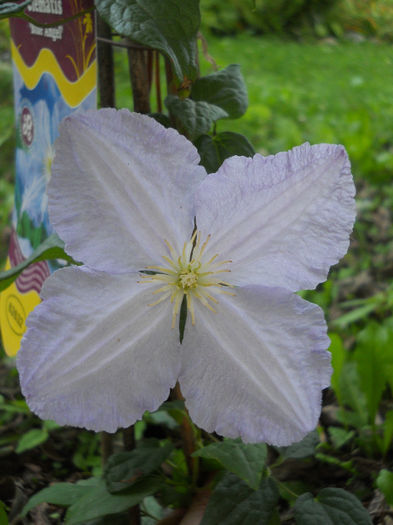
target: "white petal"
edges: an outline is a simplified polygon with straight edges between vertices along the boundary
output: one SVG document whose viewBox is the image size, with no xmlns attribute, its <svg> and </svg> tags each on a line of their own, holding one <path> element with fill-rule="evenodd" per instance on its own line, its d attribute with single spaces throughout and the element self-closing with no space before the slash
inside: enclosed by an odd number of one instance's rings
<svg viewBox="0 0 393 525">
<path fill-rule="evenodd" d="M 51 223 L 66 244 L 66 249 L 73 257 L 98 270 L 122 273 L 141 269 L 149 264 L 155 264 L 160 261 L 160 255 L 166 254 L 164 238 L 177 248 L 190 238 L 193 228 L 194 214 L 191 195 L 206 173 L 202 167 L 198 166 L 199 156 L 194 146 L 174 130 L 165 128 L 149 117 L 127 111 L 106 108 L 98 111 L 79 112 L 65 119 L 60 127 L 60 136 L 55 145 L 56 154 L 53 166 L 53 175 L 49 185 L 49 210 Z"/>
<path fill-rule="evenodd" d="M 305 144 L 286 153 L 265 157 L 256 154 L 254 158 L 234 157 L 226 160 L 218 172 L 207 177 L 197 191 L 196 200 L 197 227 L 205 234 L 212 234 L 210 249 L 233 261 L 231 279 L 232 284 L 258 284 L 283 287 L 292 290 L 312 288 L 326 279 L 330 266 L 336 263 L 346 253 L 355 216 L 354 185 L 347 156 L 344 147 L 324 144 L 313 146 Z"/>
<path fill-rule="evenodd" d="M 240 437 L 246 442 L 265 442 L 281 446 L 300 440 L 317 425 L 321 407 L 321 390 L 328 386 L 331 373 L 330 355 L 326 350 L 329 345 L 323 313 L 320 308 L 281 288 L 257 287 L 235 288 L 236 297 L 220 296 L 216 314 L 197 304 L 195 327 L 187 323 L 183 346 L 184 359 L 179 381 L 191 417 L 201 428 L 232 438 Z"/>
<path fill-rule="evenodd" d="M 43 291 L 43 301 L 28 318 L 28 329 L 23 339 L 17 360 L 22 390 L 32 411 L 44 419 L 53 419 L 59 423 L 83 427 L 97 431 L 113 432 L 119 427 L 127 427 L 141 417 L 145 410 L 154 410 L 167 398 L 170 388 L 175 385 L 179 370 L 179 353 L 178 332 L 171 329 L 171 304 L 166 301 L 154 307 L 147 307 L 153 298 L 151 286 L 147 284 L 136 284 L 136 275 L 119 275 L 115 276 L 89 271 L 83 267 L 57 270 L 46 282 Z"/>
</svg>

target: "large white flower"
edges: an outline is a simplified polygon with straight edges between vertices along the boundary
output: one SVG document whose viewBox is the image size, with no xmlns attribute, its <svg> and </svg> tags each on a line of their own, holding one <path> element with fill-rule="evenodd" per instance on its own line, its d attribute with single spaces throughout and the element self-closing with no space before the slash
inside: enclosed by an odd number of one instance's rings
<svg viewBox="0 0 393 525">
<path fill-rule="evenodd" d="M 232 438 L 239 436 L 246 442 L 264 441 L 283 446 L 300 439 L 316 426 L 320 412 L 321 390 L 328 385 L 331 372 L 325 321 L 321 309 L 297 296 L 294 291 L 313 287 L 326 278 L 329 268 L 345 254 L 354 219 L 354 187 L 347 156 L 342 146 L 306 144 L 275 156 L 227 159 L 216 174 L 207 175 L 192 144 L 172 129 L 166 129 L 150 118 L 123 110 L 105 109 L 77 114 L 66 119 L 61 126 L 49 189 L 50 221 L 65 242 L 68 253 L 86 265 L 58 270 L 44 283 L 43 301 L 31 315 L 17 360 L 23 392 L 32 410 L 42 417 L 66 424 L 111 432 L 134 423 L 147 410 L 156 410 L 178 379 L 191 417 L 200 427 Z M 179 311 L 184 295 L 189 308 L 183 343 L 179 344 Z"/>
</svg>

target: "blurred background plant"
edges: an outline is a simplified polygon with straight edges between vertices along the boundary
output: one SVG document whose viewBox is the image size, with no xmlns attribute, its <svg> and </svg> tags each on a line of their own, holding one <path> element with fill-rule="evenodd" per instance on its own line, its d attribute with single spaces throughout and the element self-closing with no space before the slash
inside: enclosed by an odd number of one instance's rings
<svg viewBox="0 0 393 525">
<path fill-rule="evenodd" d="M 219 34 L 233 34 L 248 30 L 258 34 L 269 35 L 273 34 L 285 38 L 294 37 L 303 39 L 309 37 L 323 37 L 334 36 L 360 39 L 366 37 L 374 37 L 391 41 L 393 37 L 392 21 L 393 17 L 393 3 L 389 0 L 255 0 L 229 0 L 224 3 L 217 0 L 201 0 L 201 6 L 204 12 L 203 24 L 205 28 Z"/>
</svg>

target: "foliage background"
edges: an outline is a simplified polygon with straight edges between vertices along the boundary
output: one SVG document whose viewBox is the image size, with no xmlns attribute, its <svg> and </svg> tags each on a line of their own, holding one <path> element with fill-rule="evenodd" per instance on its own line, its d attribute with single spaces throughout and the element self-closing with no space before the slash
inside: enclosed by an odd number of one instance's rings
<svg viewBox="0 0 393 525">
<path fill-rule="evenodd" d="M 204 26 L 220 34 L 241 32 L 246 29 L 257 33 L 278 35 L 283 38 L 294 37 L 299 38 L 326 37 L 330 35 L 337 37 L 346 37 L 358 39 L 365 37 L 375 37 L 391 41 L 393 37 L 392 21 L 393 17 L 393 5 L 392 0 L 229 0 L 224 4 L 218 0 L 201 0 L 201 6 L 204 14 L 203 19 Z"/>
</svg>

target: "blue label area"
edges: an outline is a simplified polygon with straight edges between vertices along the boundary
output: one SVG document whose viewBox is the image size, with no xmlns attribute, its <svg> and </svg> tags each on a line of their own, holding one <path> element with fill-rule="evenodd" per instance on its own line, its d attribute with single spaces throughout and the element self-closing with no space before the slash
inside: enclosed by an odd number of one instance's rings
<svg viewBox="0 0 393 525">
<path fill-rule="evenodd" d="M 17 141 L 16 148 L 15 204 L 13 216 L 13 226 L 16 232 L 21 251 L 24 257 L 28 257 L 43 240 L 53 232 L 48 216 L 46 188 L 51 176 L 51 168 L 54 155 L 54 143 L 58 135 L 58 127 L 61 120 L 75 110 L 65 102 L 52 76 L 48 73 L 44 73 L 35 88 L 30 90 L 26 87 L 17 69 L 14 67 L 15 116 L 16 122 Z M 78 108 L 84 110 L 96 107 L 96 90 L 94 89 L 84 100 Z"/>
</svg>

